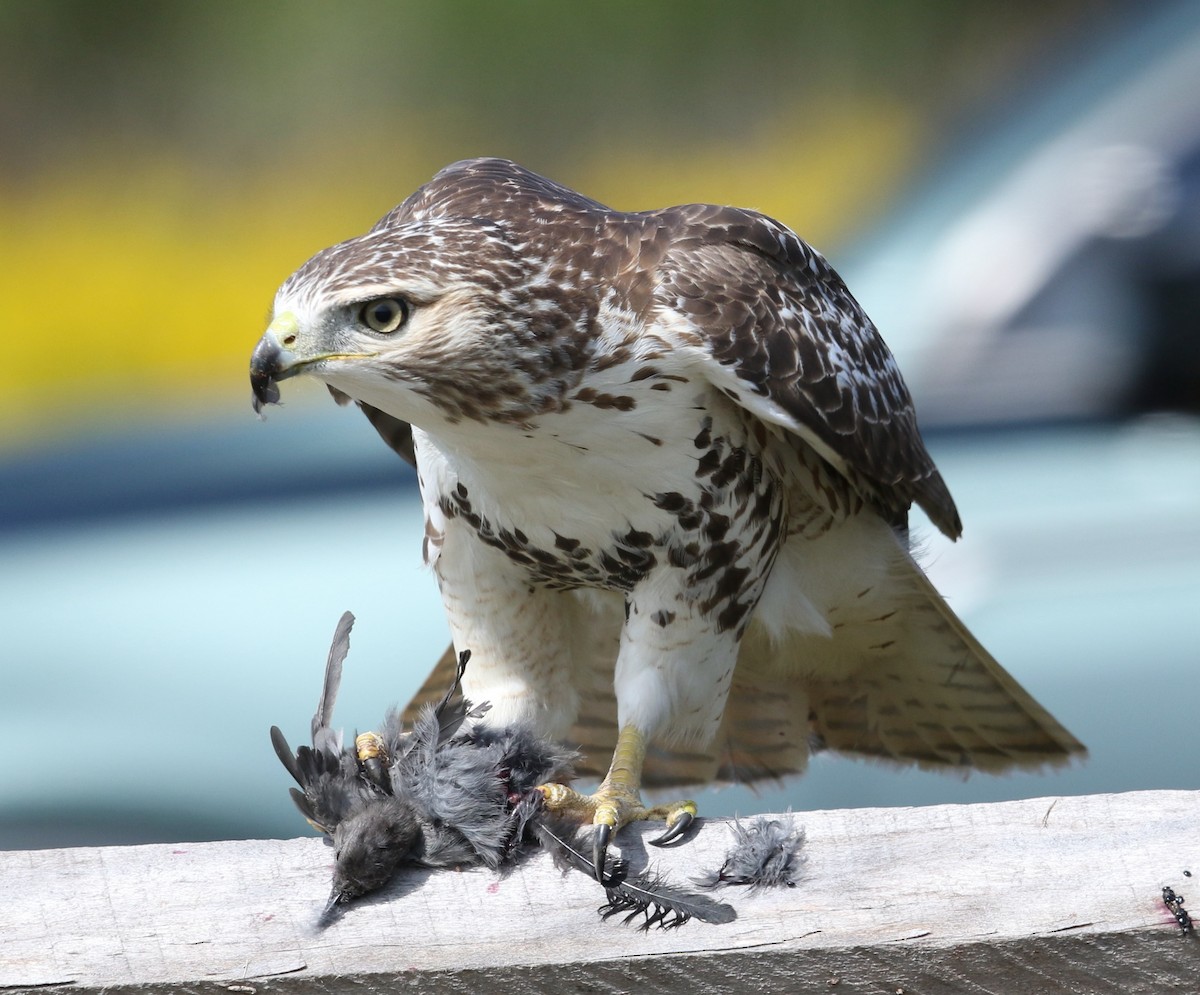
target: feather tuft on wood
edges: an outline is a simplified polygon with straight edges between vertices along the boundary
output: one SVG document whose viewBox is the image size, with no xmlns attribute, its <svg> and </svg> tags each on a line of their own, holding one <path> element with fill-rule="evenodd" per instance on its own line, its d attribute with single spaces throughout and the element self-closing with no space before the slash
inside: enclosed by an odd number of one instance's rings
<svg viewBox="0 0 1200 995">
<path fill-rule="evenodd" d="M 730 828 L 734 840 L 721 867 L 692 880 L 699 886 L 710 888 L 729 885 L 747 886 L 752 891 L 765 887 L 794 887 L 805 859 L 801 851 L 805 841 L 805 833 L 802 827 L 797 827 L 793 816 L 788 811 L 783 818 L 759 817 L 746 824 L 735 818 Z"/>
</svg>

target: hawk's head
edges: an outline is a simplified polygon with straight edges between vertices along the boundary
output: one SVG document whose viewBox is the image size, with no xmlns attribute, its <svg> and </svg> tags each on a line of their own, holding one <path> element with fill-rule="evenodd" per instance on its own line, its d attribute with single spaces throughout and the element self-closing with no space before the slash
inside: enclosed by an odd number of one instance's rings
<svg viewBox="0 0 1200 995">
<path fill-rule="evenodd" d="M 466 418 L 520 423 L 557 406 L 565 392 L 576 382 L 589 326 L 595 315 L 594 291 L 571 280 L 571 270 L 521 244 L 504 222 L 483 218 L 393 220 L 395 211 L 368 233 L 318 252 L 287 279 L 276 295 L 271 323 L 252 354 L 251 373 L 255 410 L 279 400 L 278 381 L 302 374 L 313 374 L 337 391 L 417 425 L 429 424 L 431 418 L 457 421 Z"/>
</svg>

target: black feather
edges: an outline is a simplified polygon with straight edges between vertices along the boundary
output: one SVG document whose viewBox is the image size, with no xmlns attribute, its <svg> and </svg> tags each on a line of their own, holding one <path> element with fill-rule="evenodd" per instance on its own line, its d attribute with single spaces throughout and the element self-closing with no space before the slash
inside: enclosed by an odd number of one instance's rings
<svg viewBox="0 0 1200 995">
<path fill-rule="evenodd" d="M 726 924 L 735 920 L 737 916 L 733 907 L 704 896 L 682 890 L 666 881 L 662 876 L 652 872 L 644 872 L 638 876 L 619 881 L 613 887 L 606 889 L 607 903 L 599 909 L 602 919 L 628 912 L 623 922 L 628 923 L 639 915 L 646 917 L 639 927 L 645 931 L 654 926 L 661 928 L 675 928 L 693 918 L 712 924 Z"/>
<path fill-rule="evenodd" d="M 649 871 L 629 878 L 627 864 L 621 860 L 609 862 L 600 881 L 605 890 L 607 901 L 598 911 L 604 919 L 627 912 L 623 921 L 627 924 L 640 915 L 645 917 L 639 928 L 676 928 L 693 918 L 713 924 L 724 924 L 736 920 L 736 912 L 731 906 L 678 888 L 656 873 Z M 577 869 L 595 881 L 595 864 L 586 851 L 575 844 L 570 833 L 564 831 L 543 815 L 535 812 L 528 817 L 531 831 L 560 867 Z"/>
<path fill-rule="evenodd" d="M 298 784 L 303 784 L 299 768 L 292 753 L 291 748 L 281 730 L 276 726 L 272 726 L 270 732 L 271 741 L 276 754 L 289 773 Z"/>
</svg>

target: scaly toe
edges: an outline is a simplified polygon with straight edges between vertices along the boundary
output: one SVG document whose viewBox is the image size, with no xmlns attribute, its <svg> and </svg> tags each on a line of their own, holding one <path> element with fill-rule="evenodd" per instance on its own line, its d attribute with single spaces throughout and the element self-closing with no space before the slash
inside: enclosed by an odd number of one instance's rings
<svg viewBox="0 0 1200 995">
<path fill-rule="evenodd" d="M 692 801 L 681 803 L 666 819 L 667 827 L 665 832 L 660 836 L 649 841 L 653 846 L 664 846 L 684 839 L 695 822 L 696 816 L 696 806 Z"/>
</svg>

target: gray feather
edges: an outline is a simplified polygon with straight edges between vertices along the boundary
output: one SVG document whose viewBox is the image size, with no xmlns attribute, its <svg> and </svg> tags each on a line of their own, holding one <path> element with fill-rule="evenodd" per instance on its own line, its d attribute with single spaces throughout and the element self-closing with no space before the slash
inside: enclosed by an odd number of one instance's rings
<svg viewBox="0 0 1200 995">
<path fill-rule="evenodd" d="M 330 722 L 342 675 L 343 663 L 349 651 L 349 638 L 355 619 L 351 612 L 345 611 L 337 624 L 327 660 L 322 694 L 311 724 L 311 730 L 314 747 L 324 746 L 323 738 L 330 733 Z M 340 736 L 334 749 L 340 749 Z"/>
<path fill-rule="evenodd" d="M 796 826 L 790 811 L 779 819 L 761 816 L 744 826 L 736 817 L 730 828 L 733 844 L 720 868 L 693 879 L 696 884 L 709 888 L 726 885 L 744 885 L 753 890 L 764 887 L 794 886 L 800 873 L 804 858 L 800 851 L 805 841 L 804 829 Z"/>
</svg>

